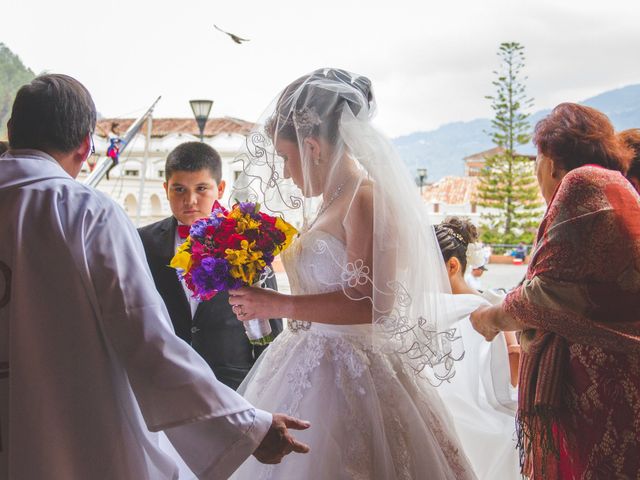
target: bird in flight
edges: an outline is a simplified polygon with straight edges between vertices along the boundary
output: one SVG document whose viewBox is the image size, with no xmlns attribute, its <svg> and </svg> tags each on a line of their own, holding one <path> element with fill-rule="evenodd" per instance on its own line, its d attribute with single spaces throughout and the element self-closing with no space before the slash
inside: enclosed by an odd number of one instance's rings
<svg viewBox="0 0 640 480">
<path fill-rule="evenodd" d="M 242 42 L 251 41 L 248 39 L 242 38 L 232 33 L 225 31 L 221 29 L 216 25 L 214 23 L 214 28 L 223 33 L 229 36 L 234 42 L 238 44 L 242 44 Z"/>
</svg>

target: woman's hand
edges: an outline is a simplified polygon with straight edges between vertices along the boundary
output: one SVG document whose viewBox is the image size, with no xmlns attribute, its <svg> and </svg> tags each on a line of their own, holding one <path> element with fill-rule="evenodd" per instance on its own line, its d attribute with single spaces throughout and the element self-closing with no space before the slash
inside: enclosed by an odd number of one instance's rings
<svg viewBox="0 0 640 480">
<path fill-rule="evenodd" d="M 492 341 L 500 331 L 494 324 L 493 319 L 493 309 L 497 308 L 493 306 L 481 306 L 470 314 L 470 318 L 473 328 L 479 333 L 488 341 Z"/>
<path fill-rule="evenodd" d="M 229 302 L 232 306 L 233 311 L 241 321 L 256 319 L 263 319 L 288 317 L 286 307 L 291 296 L 268 289 L 256 287 L 243 287 L 243 288 L 229 291 Z"/>
</svg>

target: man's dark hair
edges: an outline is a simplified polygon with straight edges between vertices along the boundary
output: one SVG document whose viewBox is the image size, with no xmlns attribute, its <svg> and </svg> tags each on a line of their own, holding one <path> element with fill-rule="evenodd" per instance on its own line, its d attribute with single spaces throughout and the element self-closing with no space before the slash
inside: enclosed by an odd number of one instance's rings
<svg viewBox="0 0 640 480">
<path fill-rule="evenodd" d="M 221 158 L 217 151 L 205 143 L 192 141 L 180 144 L 170 152 L 166 159 L 165 170 L 165 179 L 167 182 L 175 171 L 184 171 L 193 172 L 205 169 L 209 170 L 214 180 L 218 183 L 221 181 L 222 171 Z"/>
<path fill-rule="evenodd" d="M 8 150 L 8 146 L 5 142 L 1 141 L 0 142 L 0 156 Z"/>
<path fill-rule="evenodd" d="M 11 117 L 8 123 L 9 142 L 12 149 L 33 149 L 49 151 L 69 152 L 79 147 L 85 138 L 94 131 L 96 122 L 96 108 L 89 92 L 82 84 L 70 76 L 58 74 L 45 74 L 37 77 L 19 89 L 14 100 Z"/>
</svg>

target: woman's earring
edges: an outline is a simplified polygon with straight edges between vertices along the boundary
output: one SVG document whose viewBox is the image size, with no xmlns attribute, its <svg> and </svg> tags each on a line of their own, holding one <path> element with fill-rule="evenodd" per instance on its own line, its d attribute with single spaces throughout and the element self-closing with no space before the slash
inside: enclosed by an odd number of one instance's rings
<svg viewBox="0 0 640 480">
<path fill-rule="evenodd" d="M 320 165 L 321 160 L 319 155 L 318 157 L 314 159 L 314 165 L 318 166 L 319 165 Z"/>
</svg>

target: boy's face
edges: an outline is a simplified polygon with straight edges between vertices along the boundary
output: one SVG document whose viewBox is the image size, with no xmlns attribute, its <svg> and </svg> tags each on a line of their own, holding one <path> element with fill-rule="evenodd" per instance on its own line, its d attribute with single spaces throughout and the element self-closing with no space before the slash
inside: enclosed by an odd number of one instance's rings
<svg viewBox="0 0 640 480">
<path fill-rule="evenodd" d="M 215 201 L 222 197 L 226 183 L 222 181 L 218 184 L 208 169 L 203 169 L 194 172 L 184 171 L 175 171 L 163 185 L 173 214 L 179 222 L 189 225 L 201 218 L 206 217 L 210 214 Z"/>
</svg>

